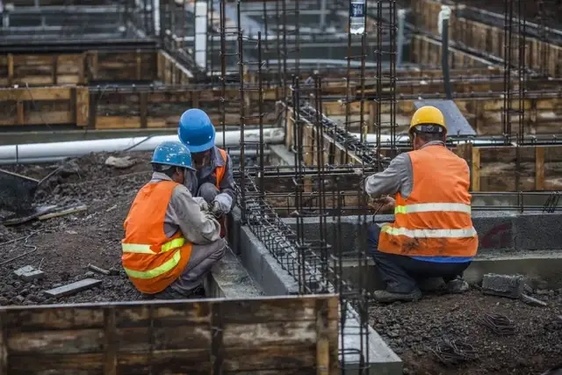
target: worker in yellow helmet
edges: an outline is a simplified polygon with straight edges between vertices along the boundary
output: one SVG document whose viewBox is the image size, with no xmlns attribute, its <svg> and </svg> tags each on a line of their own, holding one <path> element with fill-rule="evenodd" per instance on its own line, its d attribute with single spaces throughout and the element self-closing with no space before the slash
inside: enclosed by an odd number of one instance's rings
<svg viewBox="0 0 562 375">
<path fill-rule="evenodd" d="M 395 221 L 381 226 L 373 223 L 369 229 L 369 250 L 386 285 L 386 289 L 375 291 L 374 296 L 379 302 L 417 301 L 432 283 L 432 290 L 438 288 L 451 293 L 462 293 L 470 288 L 462 278 L 463 272 L 470 264 L 477 251 L 478 238 L 471 219 L 471 203 L 469 169 L 466 161 L 447 149 L 445 145 L 447 128 L 443 114 L 437 107 L 423 106 L 416 111 L 411 120 L 409 135 L 414 150 L 394 157 L 388 169 L 370 176 L 365 180 L 364 189 L 378 204 L 379 212 L 394 209 Z"/>
</svg>

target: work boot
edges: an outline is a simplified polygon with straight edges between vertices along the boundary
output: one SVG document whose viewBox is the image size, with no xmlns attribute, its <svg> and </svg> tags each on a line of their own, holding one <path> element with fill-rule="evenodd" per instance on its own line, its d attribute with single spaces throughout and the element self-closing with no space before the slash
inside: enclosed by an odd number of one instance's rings
<svg viewBox="0 0 562 375">
<path fill-rule="evenodd" d="M 453 294 L 460 294 L 465 292 L 469 290 L 470 288 L 468 283 L 463 279 L 459 277 L 458 277 L 448 282 L 447 283 L 447 292 Z"/>
<path fill-rule="evenodd" d="M 189 295 L 185 298 L 190 299 L 202 299 L 206 298 L 206 293 L 204 288 L 201 284 L 199 287 L 197 287 L 189 292 Z"/>
<path fill-rule="evenodd" d="M 384 290 L 378 290 L 374 292 L 373 296 L 376 301 L 382 303 L 405 302 L 413 302 L 419 300 L 422 296 L 420 289 L 416 289 L 411 292 L 407 293 L 401 293 L 391 292 Z"/>
<path fill-rule="evenodd" d="M 441 278 L 426 278 L 428 279 L 423 279 L 418 281 L 418 283 L 420 290 L 424 293 L 441 293 L 439 292 L 445 293 L 446 291 L 446 285 L 445 281 Z"/>
</svg>

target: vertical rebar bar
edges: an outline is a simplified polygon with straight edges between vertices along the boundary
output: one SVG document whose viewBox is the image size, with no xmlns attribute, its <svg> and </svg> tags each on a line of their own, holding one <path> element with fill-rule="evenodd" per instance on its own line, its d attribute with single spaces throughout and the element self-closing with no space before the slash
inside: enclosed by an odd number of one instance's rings
<svg viewBox="0 0 562 375">
<path fill-rule="evenodd" d="M 511 142 L 512 112 L 513 111 L 512 104 L 512 58 L 513 48 L 512 43 L 513 37 L 512 33 L 513 17 L 513 0 L 504 0 L 504 79 L 504 85 L 503 108 L 502 115 L 503 133 L 505 144 L 509 144 Z"/>
<path fill-rule="evenodd" d="M 226 16 L 225 1 L 220 1 L 220 27 L 220 51 L 221 73 L 220 79 L 221 83 L 220 113 L 220 118 L 221 126 L 223 134 L 223 145 L 227 144 L 226 143 L 226 88 L 227 66 L 226 32 Z"/>
<path fill-rule="evenodd" d="M 241 0 L 237 0 L 237 14 L 238 48 L 238 64 L 239 82 L 240 80 L 239 89 L 240 115 L 239 119 L 240 133 L 240 161 L 239 161 L 241 173 L 241 185 L 245 187 L 245 180 L 246 176 L 244 150 L 245 152 L 245 139 L 244 134 L 246 118 L 245 103 L 245 74 L 244 51 L 244 37 L 241 22 Z M 245 197 L 245 191 L 243 188 L 240 201 L 241 209 L 241 220 L 244 224 L 246 220 Z"/>
<path fill-rule="evenodd" d="M 259 143 L 259 162 L 260 174 L 261 178 L 259 180 L 260 196 L 261 200 L 265 198 L 264 177 L 265 162 L 264 151 L 264 143 L 263 112 L 264 114 L 263 105 L 263 87 L 262 83 L 263 75 L 262 69 L 263 65 L 262 48 L 262 33 L 258 31 L 257 38 L 257 52 L 258 56 L 257 67 L 257 81 L 258 99 Z"/>
</svg>

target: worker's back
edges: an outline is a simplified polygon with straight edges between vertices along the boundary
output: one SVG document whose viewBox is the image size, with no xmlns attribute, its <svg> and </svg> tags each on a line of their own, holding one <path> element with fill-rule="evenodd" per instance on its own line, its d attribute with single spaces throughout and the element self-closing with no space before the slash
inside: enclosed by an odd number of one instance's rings
<svg viewBox="0 0 562 375">
<path fill-rule="evenodd" d="M 391 225 L 383 227 L 379 244 L 380 251 L 411 256 L 441 256 L 470 257 L 476 254 L 478 243 L 477 236 L 472 224 L 470 207 L 471 197 L 469 190 L 470 179 L 467 163 L 441 145 L 431 145 L 408 153 L 412 163 L 413 179 L 413 188 L 409 197 L 402 197 L 399 192 L 396 197 L 395 222 Z"/>
</svg>

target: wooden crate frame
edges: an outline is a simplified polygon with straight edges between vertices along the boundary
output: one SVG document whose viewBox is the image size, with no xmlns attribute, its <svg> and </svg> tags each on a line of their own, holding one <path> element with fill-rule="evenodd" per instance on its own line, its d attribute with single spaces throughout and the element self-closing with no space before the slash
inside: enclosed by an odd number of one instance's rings
<svg viewBox="0 0 562 375">
<path fill-rule="evenodd" d="M 314 373 L 324 375 L 339 374 L 338 348 L 339 298 L 335 295 L 312 295 L 301 297 L 270 297 L 242 300 L 212 300 L 161 302 L 140 302 L 97 304 L 10 307 L 0 308 L 0 373 L 14 375 L 44 372 L 55 375 L 75 373 L 115 375 L 119 373 L 145 373 L 153 367 L 159 373 L 220 374 L 245 374 L 249 373 L 276 374 Z"/>
<path fill-rule="evenodd" d="M 543 191 L 558 190 L 562 187 L 558 181 L 562 176 L 556 172 L 556 166 L 562 164 L 562 145 L 494 146 L 475 146 L 471 144 L 464 144 L 456 147 L 455 153 L 467 160 L 471 172 L 471 190 L 475 192 L 486 191 Z"/>
<path fill-rule="evenodd" d="M 0 87 L 27 86 L 34 87 L 52 85 L 86 85 L 95 81 L 119 81 L 123 82 L 132 81 L 137 82 L 141 81 L 152 82 L 158 79 L 157 58 L 159 53 L 155 50 L 136 50 L 123 52 L 107 51 L 89 51 L 82 53 L 17 54 L 9 53 L 0 55 Z"/>
<path fill-rule="evenodd" d="M 453 11 L 449 20 L 450 40 L 462 44 L 472 49 L 483 51 L 505 60 L 504 42 L 503 37 L 504 33 L 503 26 L 494 26 L 456 16 L 454 6 L 452 6 Z M 547 73 L 553 77 L 562 77 L 562 47 L 554 44 L 541 41 L 536 38 L 526 36 L 526 57 L 525 66 L 531 69 Z M 413 0 L 411 3 L 413 14 L 416 14 L 416 22 L 419 27 L 434 35 L 438 35 L 438 15 L 443 5 L 441 1 L 431 0 Z M 518 64 L 519 59 L 517 51 L 513 50 L 511 60 L 512 64 Z M 545 58 L 540 57 L 544 54 Z"/>
</svg>

